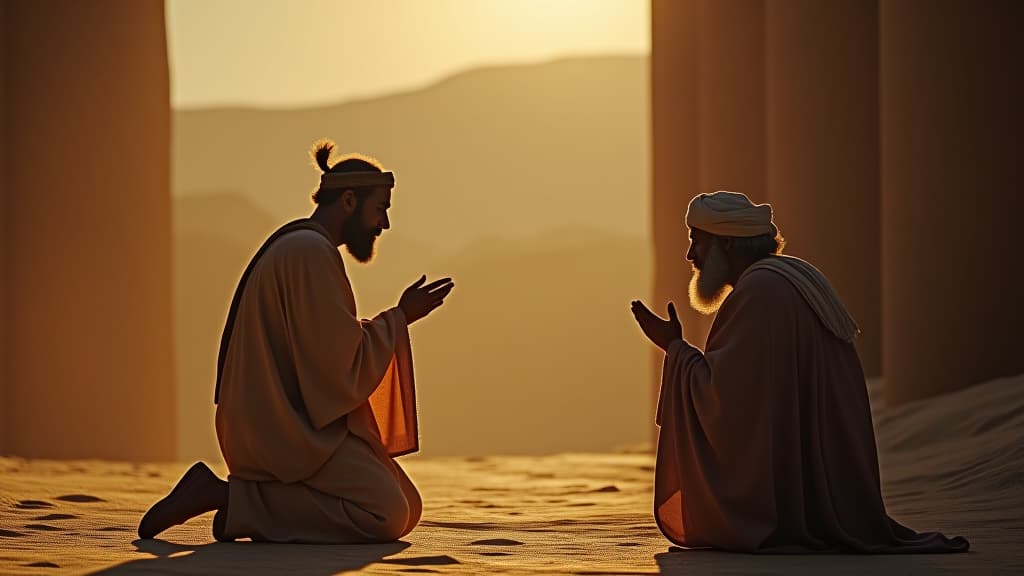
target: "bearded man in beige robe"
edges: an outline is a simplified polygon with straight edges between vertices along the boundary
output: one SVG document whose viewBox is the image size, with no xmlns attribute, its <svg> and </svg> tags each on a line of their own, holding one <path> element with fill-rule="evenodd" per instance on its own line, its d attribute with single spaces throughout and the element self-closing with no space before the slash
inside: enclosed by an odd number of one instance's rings
<svg viewBox="0 0 1024 576">
<path fill-rule="evenodd" d="M 269 237 L 245 269 L 231 304 L 218 357 L 216 427 L 221 450 L 230 472 L 227 482 L 218 478 L 201 461 L 190 468 L 171 492 L 148 511 L 139 524 L 139 536 L 146 539 L 200 514 L 215 510 L 212 535 L 223 542 L 245 537 L 262 541 L 317 543 L 365 543 L 391 541 L 406 535 L 418 522 L 423 505 L 415 487 L 393 458 L 419 450 L 412 359 L 407 327 L 442 304 L 454 285 L 448 278 L 426 284 L 425 275 L 404 291 L 397 306 L 368 321 L 358 319 L 353 292 L 338 247 L 343 245 L 361 263 L 372 259 L 376 237 L 391 226 L 388 217 L 394 177 L 369 158 L 351 157 L 330 165 L 331 142 L 316 145 L 313 155 L 323 174 L 313 199 L 317 206 L 311 217 L 288 223 Z"/>
<path fill-rule="evenodd" d="M 632 302 L 632 311 L 645 336 L 666 352 L 656 421 L 660 427 L 655 478 L 654 511 L 658 526 L 669 540 L 682 547 L 705 547 L 744 552 L 849 552 L 878 553 L 967 551 L 968 541 L 935 533 L 917 533 L 888 517 L 881 495 L 876 446 L 864 376 L 853 342 L 857 328 L 825 276 L 810 264 L 781 254 L 782 239 L 773 223 L 770 204 L 754 205 L 745 195 L 729 192 L 699 195 L 690 202 L 686 217 L 691 243 L 687 256 L 695 271 L 690 287 L 691 304 L 704 314 L 717 312 L 704 351 L 685 341 L 673 303 L 668 305 L 668 321 L 657 316 L 639 301 Z"/>
</svg>

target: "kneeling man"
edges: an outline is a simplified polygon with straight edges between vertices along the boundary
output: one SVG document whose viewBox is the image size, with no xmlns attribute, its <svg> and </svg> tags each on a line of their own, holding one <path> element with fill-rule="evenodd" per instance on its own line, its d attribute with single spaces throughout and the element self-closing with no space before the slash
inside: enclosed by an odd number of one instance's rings
<svg viewBox="0 0 1024 576">
<path fill-rule="evenodd" d="M 353 292 L 337 247 L 343 245 L 361 263 L 371 260 L 376 238 L 390 226 L 388 215 L 394 178 L 372 160 L 354 157 L 329 165 L 332 144 L 325 142 L 314 149 L 314 157 L 323 174 L 312 199 L 318 205 L 311 216 L 282 226 L 262 245 L 244 272 L 231 304 L 218 355 L 216 426 L 221 449 L 230 472 L 226 483 L 201 462 L 193 465 L 167 497 L 156 503 L 140 521 L 139 536 L 148 539 L 197 515 L 214 510 L 213 534 L 220 541 L 247 537 L 261 541 L 317 543 L 367 543 L 395 540 L 407 534 L 417 523 L 423 506 L 415 486 L 392 458 L 418 450 L 412 358 L 407 327 L 441 305 L 454 285 L 449 278 L 425 284 L 425 276 L 404 291 L 397 306 L 368 321 L 358 319 Z"/>
<path fill-rule="evenodd" d="M 656 521 L 666 537 L 677 545 L 747 552 L 952 552 L 968 550 L 968 541 L 935 533 L 917 533 L 888 517 L 881 495 L 875 438 L 863 371 L 852 341 L 858 330 L 826 278 L 808 262 L 780 254 L 782 240 L 773 222 L 770 204 L 754 205 L 744 194 L 717 192 L 692 199 L 686 216 L 691 242 L 687 257 L 696 270 L 689 290 L 692 305 L 703 313 L 717 312 L 704 351 L 685 341 L 673 304 L 669 304 L 669 320 L 660 319 L 638 300 L 631 303 L 634 316 L 647 337 L 666 352 L 657 417 L 660 430 L 657 456 L 654 500 Z"/>
</svg>

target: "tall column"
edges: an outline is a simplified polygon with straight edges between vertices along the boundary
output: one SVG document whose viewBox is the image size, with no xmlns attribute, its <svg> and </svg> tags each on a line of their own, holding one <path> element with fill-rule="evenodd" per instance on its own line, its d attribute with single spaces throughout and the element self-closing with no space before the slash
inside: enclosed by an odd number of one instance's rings
<svg viewBox="0 0 1024 576">
<path fill-rule="evenodd" d="M 767 197 L 774 206 L 776 221 L 787 240 L 787 253 L 809 260 L 827 275 L 862 330 L 856 344 L 867 376 L 881 375 L 881 321 L 878 62 L 878 5 L 854 0 L 773 0 L 766 4 L 765 23 L 766 45 L 766 155 Z"/>
<path fill-rule="evenodd" d="M 6 39 L 9 33 L 6 24 L 7 2 L 0 2 L 0 455 L 8 454 L 7 431 L 11 416 L 11 410 L 7 390 L 10 383 L 8 363 L 8 342 L 7 335 L 9 323 L 7 310 L 10 306 L 7 284 L 9 280 L 7 253 L 8 248 L 7 229 L 7 222 L 10 212 L 7 201 L 8 190 L 7 179 L 7 133 L 6 76 L 7 72 L 6 53 Z"/>
<path fill-rule="evenodd" d="M 765 158 L 764 6 L 762 0 L 703 0 L 700 24 L 700 167 L 700 192 L 727 190 L 745 193 L 754 202 L 766 202 Z"/>
<path fill-rule="evenodd" d="M 170 107 L 163 3 L 159 1 L 115 0 L 84 2 L 73 0 L 5 2 L 5 165 L 6 283 L 8 364 L 4 419 L 7 425 L 7 452 L 31 457 L 139 459 L 175 459 L 175 408 L 171 300 L 171 215 L 169 179 Z"/>
<path fill-rule="evenodd" d="M 1019 274 L 1020 216 L 1024 211 L 1020 180 L 1024 118 L 1019 54 L 1024 53 L 1024 40 L 1017 29 L 1024 18 L 1024 3 L 1012 1 L 965 2 L 952 0 L 911 0 L 880 3 L 882 188 L 883 366 L 888 401 L 895 404 L 953 390 L 993 378 L 1024 372 L 1020 330 L 1024 323 L 1024 305 L 1016 278 Z"/>
</svg>

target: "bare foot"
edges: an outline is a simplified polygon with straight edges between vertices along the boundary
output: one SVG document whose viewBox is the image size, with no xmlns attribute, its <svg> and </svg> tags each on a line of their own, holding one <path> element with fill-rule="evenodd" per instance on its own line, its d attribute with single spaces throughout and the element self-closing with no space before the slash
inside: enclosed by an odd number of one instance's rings
<svg viewBox="0 0 1024 576">
<path fill-rule="evenodd" d="M 140 538 L 148 539 L 173 526 L 181 524 L 194 517 L 207 512 L 227 507 L 228 493 L 227 482 L 220 480 L 203 462 L 197 462 L 187 471 L 168 495 L 153 505 L 143 517 L 139 525 L 138 532 Z"/>
</svg>

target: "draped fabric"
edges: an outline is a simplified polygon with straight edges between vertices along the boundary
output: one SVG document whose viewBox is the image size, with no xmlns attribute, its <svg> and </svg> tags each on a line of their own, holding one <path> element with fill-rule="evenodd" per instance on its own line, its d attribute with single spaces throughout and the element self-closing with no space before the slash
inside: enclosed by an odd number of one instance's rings
<svg viewBox="0 0 1024 576">
<path fill-rule="evenodd" d="M 749 552 L 952 552 L 968 550 L 968 542 L 961 537 L 949 538 L 937 533 L 917 533 L 888 517 L 881 495 L 876 445 L 864 376 L 854 346 L 830 333 L 790 279 L 771 269 L 746 272 L 723 304 L 713 324 L 704 353 L 681 339 L 671 344 L 664 363 L 657 421 L 660 427 L 655 480 L 655 518 L 666 538 L 679 545 Z"/>
<path fill-rule="evenodd" d="M 309 219 L 288 224 L 272 236 L 249 265 L 236 292 L 223 340 L 216 424 L 220 446 L 230 472 L 231 501 L 227 518 L 236 535 L 288 541 L 377 541 L 383 536 L 358 538 L 362 532 L 351 527 L 352 509 L 363 509 L 365 518 L 388 516 L 382 534 L 400 533 L 405 526 L 401 511 L 418 521 L 419 495 L 392 457 L 418 451 L 418 431 L 412 358 L 406 318 L 397 306 L 369 320 L 358 319 L 354 297 L 340 254 L 324 228 Z M 252 533 L 237 534 L 246 525 Z M 333 502 L 327 515 L 324 502 Z"/>
</svg>

